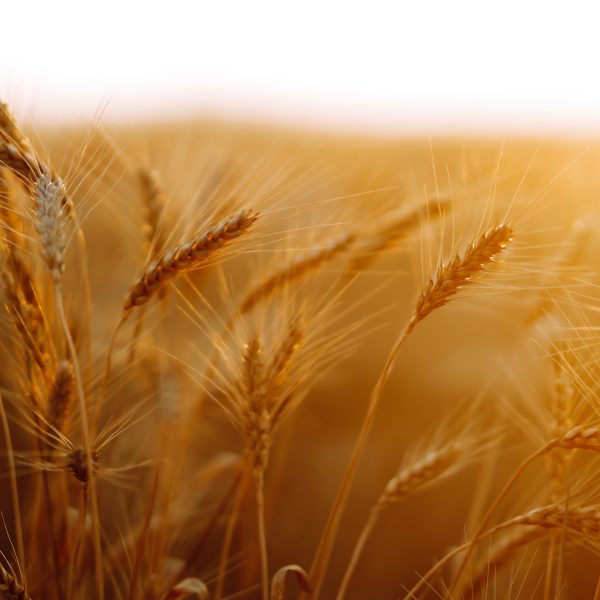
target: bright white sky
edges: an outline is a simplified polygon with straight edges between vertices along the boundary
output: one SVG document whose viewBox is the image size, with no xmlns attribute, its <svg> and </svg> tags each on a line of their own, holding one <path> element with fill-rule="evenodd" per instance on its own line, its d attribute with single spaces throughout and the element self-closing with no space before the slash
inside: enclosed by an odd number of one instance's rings
<svg viewBox="0 0 600 600">
<path fill-rule="evenodd" d="M 150 117 L 183 117 L 186 113 L 259 118 L 294 123 L 429 132 L 444 129 L 553 129 L 600 132 L 600 12 L 595 3 L 447 1 L 370 2 L 199 1 L 165 0 L 155 1 L 107 0 L 98 3 L 61 0 L 3 2 L 1 14 L 0 94 L 29 118 L 86 120 L 105 108 L 106 118 L 130 121 Z"/>
</svg>

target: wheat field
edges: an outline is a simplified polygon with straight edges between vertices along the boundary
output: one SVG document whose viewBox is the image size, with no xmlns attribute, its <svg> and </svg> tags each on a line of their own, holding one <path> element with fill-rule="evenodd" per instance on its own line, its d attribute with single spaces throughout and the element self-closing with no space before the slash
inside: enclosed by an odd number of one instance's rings
<svg viewBox="0 0 600 600">
<path fill-rule="evenodd" d="M 589 140 L 389 138 L 289 130 L 222 122 L 181 122 L 115 127 L 100 124 L 55 130 L 22 124 L 4 103 L 0 108 L 0 216 L 3 234 L 0 400 L 1 515 L 0 597 L 8 599 L 221 599 L 600 598 L 600 506 L 597 342 L 600 323 L 598 216 L 600 144 Z"/>
</svg>

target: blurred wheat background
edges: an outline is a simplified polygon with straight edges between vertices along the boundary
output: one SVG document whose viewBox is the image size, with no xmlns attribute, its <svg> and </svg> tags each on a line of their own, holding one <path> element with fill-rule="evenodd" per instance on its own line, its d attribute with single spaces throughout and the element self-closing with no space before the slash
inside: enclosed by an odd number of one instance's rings
<svg viewBox="0 0 600 600">
<path fill-rule="evenodd" d="M 120 21 L 107 6 L 92 29 L 63 3 L 42 7 L 25 43 L 0 74 L 0 224 L 2 228 L 0 343 L 0 597 L 8 599 L 227 599 L 600 598 L 598 453 L 599 203 L 598 88 L 589 77 L 595 42 L 592 16 L 547 9 L 547 26 L 531 37 L 541 12 L 534 5 L 501 10 L 496 29 L 474 30 L 460 14 L 487 21 L 474 4 L 415 8 L 394 18 L 378 9 L 329 7 L 292 16 L 270 5 L 271 20 L 260 19 L 259 9 L 201 8 L 192 15 L 176 2 L 171 12 L 150 2 L 142 28 L 135 3 L 123 7 Z M 69 35 L 47 36 L 60 16 Z M 569 30 L 572 45 L 556 46 L 554 37 Z M 546 55 L 537 63 L 531 47 Z M 26 16 L 18 5 L 14 22 Z"/>
</svg>

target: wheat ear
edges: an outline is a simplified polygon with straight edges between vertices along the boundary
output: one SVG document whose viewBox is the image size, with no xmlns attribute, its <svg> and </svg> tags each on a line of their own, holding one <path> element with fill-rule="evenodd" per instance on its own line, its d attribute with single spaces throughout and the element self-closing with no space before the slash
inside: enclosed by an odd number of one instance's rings
<svg viewBox="0 0 600 600">
<path fill-rule="evenodd" d="M 364 236 L 359 236 L 356 246 L 356 255 L 350 260 L 349 269 L 353 272 L 365 270 L 376 260 L 378 255 L 392 248 L 408 236 L 426 217 L 440 217 L 452 203 L 449 198 L 431 200 L 427 203 L 402 209 L 387 216 L 368 234 L 368 239 L 361 240 Z"/>
<path fill-rule="evenodd" d="M 35 195 L 35 208 L 37 219 L 37 228 L 41 243 L 42 256 L 54 282 L 58 283 L 61 279 L 65 267 L 66 229 L 63 208 L 64 189 L 47 175 L 42 174 L 36 182 Z"/>
<path fill-rule="evenodd" d="M 155 249 L 160 249 L 163 245 L 158 237 L 159 228 L 166 200 L 166 195 L 157 171 L 143 168 L 138 171 L 138 178 L 143 197 L 145 215 L 144 232 L 146 245 L 149 252 Z"/>
<path fill-rule="evenodd" d="M 258 213 L 248 210 L 244 210 L 231 216 L 215 226 L 195 236 L 186 242 L 175 245 L 149 264 L 133 285 L 126 297 L 124 307 L 124 312 L 126 316 L 136 307 L 145 304 L 160 290 L 170 283 L 177 275 L 203 266 L 212 258 L 227 244 L 247 232 L 258 217 Z"/>
<path fill-rule="evenodd" d="M 285 285 L 298 280 L 332 261 L 341 253 L 348 249 L 355 240 L 354 234 L 346 233 L 337 239 L 321 247 L 314 248 L 306 254 L 302 254 L 294 259 L 291 264 L 277 271 L 265 279 L 247 293 L 239 308 L 239 312 L 243 314 L 251 310 L 256 304 L 272 295 Z"/>
<path fill-rule="evenodd" d="M 48 422 L 59 431 L 63 430 L 66 422 L 72 410 L 74 390 L 74 371 L 71 362 L 67 360 L 64 360 L 59 363 L 48 398 Z"/>
<path fill-rule="evenodd" d="M 416 462 L 398 471 L 396 475 L 389 481 L 384 491 L 371 511 L 365 525 L 360 534 L 345 572 L 337 596 L 337 600 L 343 600 L 346 594 L 353 575 L 364 550 L 366 543 L 377 523 L 383 511 L 393 504 L 397 504 L 420 489 L 447 474 L 457 463 L 463 451 L 460 445 L 452 443 L 437 450 L 433 450 L 427 453 Z"/>
<path fill-rule="evenodd" d="M 409 331 L 435 309 L 444 305 L 451 299 L 463 288 L 472 282 L 472 278 L 480 272 L 486 264 L 494 261 L 495 256 L 502 252 L 511 238 L 513 232 L 510 226 L 502 224 L 485 232 L 462 253 L 458 253 L 451 262 L 440 266 L 419 297 L 415 311 L 408 326 Z"/>
</svg>

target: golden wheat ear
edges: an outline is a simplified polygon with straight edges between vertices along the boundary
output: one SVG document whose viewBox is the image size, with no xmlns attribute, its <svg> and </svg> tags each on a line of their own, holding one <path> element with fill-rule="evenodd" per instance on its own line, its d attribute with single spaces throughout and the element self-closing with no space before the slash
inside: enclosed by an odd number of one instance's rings
<svg viewBox="0 0 600 600">
<path fill-rule="evenodd" d="M 204 231 L 185 242 L 177 244 L 166 251 L 159 257 L 148 265 L 129 291 L 125 299 L 124 310 L 125 316 L 136 307 L 144 305 L 160 290 L 169 284 L 179 274 L 205 266 L 228 244 L 246 233 L 258 218 L 259 214 L 251 210 L 243 210 L 225 219 L 219 224 Z"/>
<path fill-rule="evenodd" d="M 448 303 L 460 290 L 473 282 L 473 278 L 484 269 L 487 264 L 494 261 L 495 257 L 503 251 L 507 244 L 512 239 L 513 229 L 508 225 L 502 224 L 483 232 L 467 249 L 464 253 L 458 253 L 448 264 L 442 264 L 431 278 L 419 297 L 414 313 L 407 328 L 408 333 L 422 320 L 434 310 Z"/>
<path fill-rule="evenodd" d="M 35 193 L 35 208 L 37 219 L 37 228 L 41 244 L 41 254 L 54 282 L 57 283 L 61 280 L 65 267 L 66 229 L 65 214 L 63 208 L 64 202 L 64 189 L 47 175 L 41 175 L 36 182 Z"/>
</svg>

